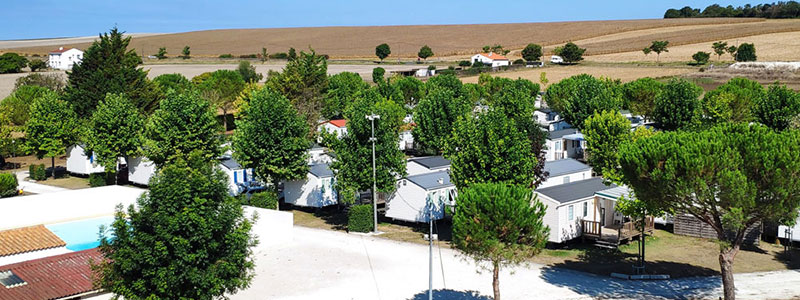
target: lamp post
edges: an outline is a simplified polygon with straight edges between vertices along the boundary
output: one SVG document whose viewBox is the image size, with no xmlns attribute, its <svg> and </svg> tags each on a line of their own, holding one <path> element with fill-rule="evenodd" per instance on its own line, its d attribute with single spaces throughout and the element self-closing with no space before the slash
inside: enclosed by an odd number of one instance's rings
<svg viewBox="0 0 800 300">
<path fill-rule="evenodd" d="M 373 113 L 373 114 L 365 116 L 367 119 L 371 121 L 372 137 L 368 140 L 372 142 L 372 157 L 373 179 L 373 185 L 372 192 L 373 200 L 372 198 L 373 206 L 373 233 L 378 233 L 377 225 L 377 207 L 376 184 L 376 174 L 375 151 L 375 143 L 377 140 L 374 134 L 374 122 L 376 119 L 380 119 L 380 116 Z"/>
</svg>

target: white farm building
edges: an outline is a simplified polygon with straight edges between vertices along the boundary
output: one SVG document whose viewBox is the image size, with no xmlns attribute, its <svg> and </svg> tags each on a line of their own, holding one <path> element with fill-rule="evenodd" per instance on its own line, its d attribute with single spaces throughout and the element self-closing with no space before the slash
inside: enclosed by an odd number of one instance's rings
<svg viewBox="0 0 800 300">
<path fill-rule="evenodd" d="M 480 62 L 486 65 L 493 67 L 508 66 L 511 64 L 508 58 L 502 55 L 491 52 L 489 53 L 481 53 L 471 56 L 471 62 L 473 63 Z"/>
<path fill-rule="evenodd" d="M 82 61 L 83 55 L 83 51 L 75 48 L 67 49 L 60 47 L 59 49 L 51 51 L 48 58 L 48 64 L 50 68 L 62 70 L 68 70 L 72 69 L 73 65 Z"/>
</svg>

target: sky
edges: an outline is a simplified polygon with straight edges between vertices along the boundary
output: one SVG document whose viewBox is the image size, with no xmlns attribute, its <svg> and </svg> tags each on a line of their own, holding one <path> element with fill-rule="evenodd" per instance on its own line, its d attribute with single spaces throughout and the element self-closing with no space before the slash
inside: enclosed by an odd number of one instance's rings
<svg viewBox="0 0 800 300">
<path fill-rule="evenodd" d="M 684 0 L 659 0 L 655 1 L 639 0 L 563 0 L 557 1 L 523 0 L 507 0 L 501 1 L 481 0 L 382 1 L 354 0 L 226 0 L 208 1 L 202 0 L 3 0 L 4 4 L 0 14 L 0 40 L 87 36 L 94 36 L 116 25 L 122 30 L 131 33 L 170 33 L 214 29 L 343 26 L 458 24 L 508 23 L 597 20 L 645 19 L 662 18 L 666 9 L 687 6 L 703 8 L 714 3 L 737 6 L 757 2 L 731 0 L 727 2 Z"/>
</svg>

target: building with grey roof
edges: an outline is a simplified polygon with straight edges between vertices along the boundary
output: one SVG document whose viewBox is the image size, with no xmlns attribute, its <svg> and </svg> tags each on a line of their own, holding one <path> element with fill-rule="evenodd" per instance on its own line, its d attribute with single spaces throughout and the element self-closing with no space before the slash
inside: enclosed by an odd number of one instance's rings
<svg viewBox="0 0 800 300">
<path fill-rule="evenodd" d="M 587 179 L 534 190 L 538 200 L 547 206 L 543 222 L 550 227 L 549 242 L 562 243 L 582 236 L 582 220 L 596 221 L 606 214 L 613 215 L 613 205 L 597 202 L 594 195 L 598 192 L 608 190 L 617 186 L 613 185 L 606 185 L 601 177 Z"/>
<path fill-rule="evenodd" d="M 450 169 L 451 163 L 450 161 L 442 156 L 429 156 L 427 157 L 422 157 L 409 159 L 407 162 L 407 172 L 409 176 L 414 175 L 439 171 L 448 170 Z"/>
<path fill-rule="evenodd" d="M 305 207 L 314 207 L 318 208 L 338 204 L 338 194 L 335 188 L 335 179 L 328 163 L 319 163 L 310 165 L 306 178 L 298 180 L 283 181 L 283 196 L 285 203 Z"/>
<path fill-rule="evenodd" d="M 591 167 L 579 161 L 572 158 L 567 158 L 563 159 L 551 161 L 546 161 L 543 170 L 549 174 L 547 178 L 537 188 L 545 188 L 557 185 L 565 184 L 591 178 L 592 176 L 591 171 L 592 171 Z"/>
<path fill-rule="evenodd" d="M 428 222 L 432 216 L 433 219 L 442 219 L 455 203 L 456 190 L 455 186 L 450 180 L 450 175 L 448 170 L 439 171 L 414 175 L 401 179 L 397 183 L 397 188 L 395 192 L 389 196 L 387 203 L 386 214 L 389 218 L 411 222 Z"/>
</svg>

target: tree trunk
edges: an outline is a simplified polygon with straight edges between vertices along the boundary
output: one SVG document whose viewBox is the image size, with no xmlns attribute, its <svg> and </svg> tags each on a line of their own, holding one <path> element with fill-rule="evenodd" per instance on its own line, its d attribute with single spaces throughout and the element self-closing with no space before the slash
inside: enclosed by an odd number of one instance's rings
<svg viewBox="0 0 800 300">
<path fill-rule="evenodd" d="M 720 249 L 719 262 L 722 276 L 724 297 L 725 300 L 735 300 L 735 289 L 733 273 L 733 265 L 735 256 L 739 250 L 739 245 L 735 245 L 731 248 L 726 250 L 724 249 Z"/>
<path fill-rule="evenodd" d="M 56 177 L 55 166 L 55 158 L 53 155 L 51 158 L 51 174 L 53 179 L 57 178 Z"/>
<path fill-rule="evenodd" d="M 642 274 L 645 274 L 645 257 L 646 235 L 646 225 L 647 227 L 646 220 L 647 216 L 645 214 L 642 218 L 641 234 L 640 238 L 641 246 L 641 260 Z"/>
<path fill-rule="evenodd" d="M 276 198 L 276 211 L 280 211 L 280 204 L 279 193 L 278 182 L 277 180 L 273 180 L 273 187 Z"/>
<path fill-rule="evenodd" d="M 499 262 L 494 262 L 493 265 L 493 282 L 494 300 L 500 300 L 499 277 L 499 268 L 500 270 Z"/>
<path fill-rule="evenodd" d="M 223 108 L 223 133 L 227 132 L 227 110 Z"/>
</svg>

